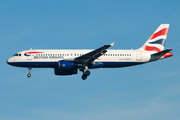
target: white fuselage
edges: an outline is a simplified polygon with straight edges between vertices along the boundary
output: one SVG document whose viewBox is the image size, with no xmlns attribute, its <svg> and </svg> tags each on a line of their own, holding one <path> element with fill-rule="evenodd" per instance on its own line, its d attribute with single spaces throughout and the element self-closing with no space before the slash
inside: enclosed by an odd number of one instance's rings
<svg viewBox="0 0 180 120">
<path fill-rule="evenodd" d="M 8 63 L 15 66 L 22 67 L 37 67 L 35 68 L 42 67 L 50 67 L 55 68 L 59 60 L 74 60 L 74 59 L 92 51 L 93 50 L 42 50 L 38 49 L 40 50 L 26 50 L 19 52 L 14 56 L 8 59 Z M 156 52 L 151 52 L 139 50 L 107 50 L 107 52 L 94 61 L 94 64 L 99 63 L 103 63 L 104 65 L 96 67 L 97 66 L 95 66 L 91 68 L 108 67 L 124 67 L 129 66 L 146 63 L 147 62 L 149 62 L 150 58 L 150 54 L 154 53 Z"/>
<path fill-rule="evenodd" d="M 106 45 L 94 50 L 72 50 L 74 49 L 68 50 L 42 50 L 44 49 L 35 50 L 29 49 L 31 50 L 25 50 L 17 53 L 12 57 L 7 60 L 7 63 L 13 66 L 21 67 L 25 67 L 29 68 L 29 72 L 27 76 L 30 77 L 31 75 L 31 68 L 54 68 L 54 71 L 55 75 L 70 75 L 77 74 L 78 69 L 79 70 L 83 72 L 82 79 L 85 80 L 90 74 L 90 73 L 89 69 L 98 68 L 109 68 L 124 67 L 136 65 L 159 60 L 173 56 L 173 53 L 169 52 L 173 49 L 168 49 L 164 50 L 164 45 L 166 40 L 169 27 L 169 24 L 161 24 L 151 36 L 145 43 L 143 46 L 136 50 L 107 50 L 109 47 L 114 46 L 114 42 L 110 44 Z"/>
</svg>

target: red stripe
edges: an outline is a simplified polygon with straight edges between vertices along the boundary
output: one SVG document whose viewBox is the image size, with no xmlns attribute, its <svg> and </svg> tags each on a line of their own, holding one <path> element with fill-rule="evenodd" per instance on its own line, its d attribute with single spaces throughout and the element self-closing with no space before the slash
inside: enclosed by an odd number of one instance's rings
<svg viewBox="0 0 180 120">
<path fill-rule="evenodd" d="M 151 40 L 159 36 L 163 35 L 167 35 L 168 29 L 169 28 L 165 28 L 161 30 L 160 31 L 153 34 L 150 38 L 150 40 Z"/>
<path fill-rule="evenodd" d="M 155 51 L 159 52 L 162 51 L 162 50 L 156 47 L 152 46 L 144 46 L 144 49 L 147 51 Z"/>
<path fill-rule="evenodd" d="M 27 52 L 24 54 L 34 54 L 41 53 L 45 53 L 43 52 Z"/>
<path fill-rule="evenodd" d="M 167 53 L 163 56 L 165 58 L 173 56 L 173 53 L 169 52 Z"/>
</svg>

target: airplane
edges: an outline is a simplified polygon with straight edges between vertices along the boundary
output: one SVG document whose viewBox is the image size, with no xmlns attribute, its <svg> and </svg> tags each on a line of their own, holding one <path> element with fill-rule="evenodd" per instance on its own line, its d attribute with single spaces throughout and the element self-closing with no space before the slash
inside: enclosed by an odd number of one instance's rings
<svg viewBox="0 0 180 120">
<path fill-rule="evenodd" d="M 86 50 L 78 49 L 80 50 L 66 49 L 54 49 L 50 50 L 42 49 L 35 49 L 25 50 L 18 52 L 12 57 L 7 60 L 7 64 L 18 67 L 25 67 L 29 69 L 29 74 L 28 72 L 27 77 L 31 77 L 31 69 L 34 68 L 53 68 L 54 70 L 55 75 L 73 75 L 78 73 L 78 70 L 83 72 L 82 79 L 86 80 L 90 73 L 89 69 L 104 68 L 117 68 L 138 65 L 155 61 L 159 60 L 173 56 L 173 52 L 169 52 L 173 49 L 168 49 L 164 50 L 164 47 L 169 27 L 169 24 L 161 24 L 150 37 L 141 48 L 134 50 L 133 49 L 129 50 L 118 50 L 120 49 L 112 50 L 107 50 L 109 47 L 114 46 L 114 43 L 106 45 L 94 50 Z"/>
</svg>

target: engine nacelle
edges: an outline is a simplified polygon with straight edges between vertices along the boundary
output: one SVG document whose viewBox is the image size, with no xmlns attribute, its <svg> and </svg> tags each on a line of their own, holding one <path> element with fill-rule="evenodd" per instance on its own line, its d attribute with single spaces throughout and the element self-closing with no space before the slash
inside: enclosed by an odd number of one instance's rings
<svg viewBox="0 0 180 120">
<path fill-rule="evenodd" d="M 81 67 L 83 65 L 73 62 L 75 61 L 66 60 L 62 60 L 58 62 L 58 68 L 61 69 L 76 69 Z"/>
<path fill-rule="evenodd" d="M 62 69 L 54 68 L 54 71 L 55 75 L 70 75 L 77 74 L 77 69 L 69 69 L 65 70 L 67 69 Z"/>
</svg>

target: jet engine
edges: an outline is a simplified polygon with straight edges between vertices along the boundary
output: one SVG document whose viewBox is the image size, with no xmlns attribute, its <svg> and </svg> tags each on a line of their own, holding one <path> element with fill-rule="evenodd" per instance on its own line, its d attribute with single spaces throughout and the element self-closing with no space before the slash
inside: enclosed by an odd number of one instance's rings
<svg viewBox="0 0 180 120">
<path fill-rule="evenodd" d="M 77 74 L 77 69 L 66 69 L 68 70 L 64 69 L 54 68 L 54 71 L 55 75 L 70 75 Z"/>
<path fill-rule="evenodd" d="M 65 60 L 60 60 L 58 63 L 58 68 L 61 69 L 77 69 L 81 67 L 82 67 L 82 65 L 74 62 L 75 61 Z"/>
</svg>

